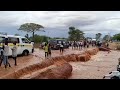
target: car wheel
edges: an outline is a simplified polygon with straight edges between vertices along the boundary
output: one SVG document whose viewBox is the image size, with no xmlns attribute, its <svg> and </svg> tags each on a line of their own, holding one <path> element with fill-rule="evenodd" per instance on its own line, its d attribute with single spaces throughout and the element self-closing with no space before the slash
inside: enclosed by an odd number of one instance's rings
<svg viewBox="0 0 120 90">
<path fill-rule="evenodd" d="M 120 72 L 120 68 L 116 68 L 118 69 L 116 70 Z"/>
<path fill-rule="evenodd" d="M 26 56 L 28 56 L 29 53 L 26 49 L 24 52 L 23 50 L 23 55 Z"/>
<path fill-rule="evenodd" d="M 111 79 L 118 79 L 120 78 L 116 76 L 112 76 L 114 77 L 111 77 Z"/>
</svg>

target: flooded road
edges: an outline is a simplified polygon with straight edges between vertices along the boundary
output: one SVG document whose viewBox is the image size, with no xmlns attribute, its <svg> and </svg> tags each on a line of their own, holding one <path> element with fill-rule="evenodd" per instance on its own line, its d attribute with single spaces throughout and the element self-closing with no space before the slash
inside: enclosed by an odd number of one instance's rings
<svg viewBox="0 0 120 90">
<path fill-rule="evenodd" d="M 73 70 L 72 75 L 69 79 L 102 79 L 104 75 L 110 74 L 108 73 L 115 70 L 117 70 L 118 60 L 119 57 L 120 59 L 120 52 L 116 51 L 112 51 L 112 52 L 108 54 L 107 52 L 100 51 L 97 53 L 98 54 L 93 56 L 90 58 L 92 59 L 87 62 L 73 62 L 69 63 L 73 66 Z"/>
<path fill-rule="evenodd" d="M 14 66 L 14 60 L 11 58 L 9 58 L 9 61 L 11 65 L 11 67 L 9 67 L 6 69 L 5 69 L 3 64 L 1 65 L 0 70 L 0 77 L 14 72 L 27 66 L 34 64 L 39 63 L 45 59 L 44 54 L 44 50 L 35 49 L 35 52 L 34 53 L 29 55 L 30 56 L 21 56 L 17 57 L 17 66 Z M 81 50 L 72 50 L 70 47 L 69 49 L 65 49 L 64 53 L 62 54 L 64 55 L 71 54 L 75 54 L 85 51 L 83 50 L 79 51 Z M 60 50 L 52 50 L 52 54 L 51 57 L 62 56 L 59 51 Z"/>
<path fill-rule="evenodd" d="M 73 68 L 72 75 L 69 79 L 102 79 L 104 75 L 105 75 L 114 70 L 116 70 L 116 67 L 118 63 L 118 58 L 120 58 L 120 52 L 116 51 L 112 51 L 112 52 L 108 54 L 107 52 L 100 51 L 95 55 L 93 55 L 89 61 L 85 62 L 70 62 L 70 64 L 71 64 Z M 45 60 L 44 54 L 44 50 L 35 49 L 35 52 L 34 53 L 29 55 L 30 56 L 20 56 L 17 58 L 17 62 L 18 66 L 14 66 L 14 60 L 11 58 L 9 58 L 9 61 L 12 67 L 8 67 L 6 70 L 4 67 L 4 66 L 3 64 L 0 68 L 0 77 L 3 77 L 4 76 L 12 73 L 27 66 L 32 65 L 38 63 L 39 63 L 44 60 Z M 85 49 L 83 50 L 72 50 L 70 47 L 69 49 L 65 49 L 63 56 L 64 55 L 72 54 L 76 54 L 80 53 L 79 54 L 85 51 Z M 61 56 L 62 56 L 59 51 L 60 50 L 52 50 L 52 57 Z M 90 48 L 88 49 L 93 49 L 91 48 Z"/>
</svg>

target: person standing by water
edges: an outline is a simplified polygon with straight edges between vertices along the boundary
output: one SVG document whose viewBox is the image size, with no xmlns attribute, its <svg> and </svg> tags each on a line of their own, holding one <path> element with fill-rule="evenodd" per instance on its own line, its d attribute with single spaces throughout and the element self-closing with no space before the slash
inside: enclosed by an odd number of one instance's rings
<svg viewBox="0 0 120 90">
<path fill-rule="evenodd" d="M 71 46 L 73 51 L 74 46 L 74 42 L 72 41 Z"/>
<path fill-rule="evenodd" d="M 80 51 L 81 46 L 80 48 L 80 41 L 78 41 L 78 46 Z"/>
<path fill-rule="evenodd" d="M 61 42 L 60 47 L 60 54 L 63 54 L 64 48 L 63 42 Z"/>
<path fill-rule="evenodd" d="M 87 41 L 86 46 L 87 44 L 87 48 L 89 48 L 89 41 Z"/>
<path fill-rule="evenodd" d="M 14 45 L 12 49 L 11 48 L 12 52 L 12 56 L 15 61 L 15 64 L 13 65 L 17 66 L 17 61 L 16 63 L 17 55 L 17 49 L 16 42 L 13 43 Z"/>
<path fill-rule="evenodd" d="M 82 50 L 83 45 L 83 41 L 80 41 L 80 50 Z"/>
<path fill-rule="evenodd" d="M 51 46 L 52 45 L 48 44 L 48 56 L 51 57 Z"/>
<path fill-rule="evenodd" d="M 86 48 L 86 40 L 84 40 L 84 48 Z"/>
<path fill-rule="evenodd" d="M 109 47 L 109 43 L 107 41 L 106 47 L 107 45 L 107 49 Z"/>
<path fill-rule="evenodd" d="M 78 51 L 79 45 L 79 41 L 76 41 L 76 47 Z"/>
<path fill-rule="evenodd" d="M 73 42 L 74 50 L 76 49 L 76 41 Z"/>
<path fill-rule="evenodd" d="M 46 42 L 44 48 L 45 54 L 45 58 L 48 58 L 48 44 Z"/>
<path fill-rule="evenodd" d="M 0 57 L 1 61 L 0 62 L 0 67 L 2 63 L 4 58 L 3 52 L 4 48 L 4 45 L 0 50 L 1 56 Z"/>
<path fill-rule="evenodd" d="M 9 64 L 9 67 L 11 67 L 10 63 L 8 61 L 9 49 L 8 42 L 5 42 L 4 48 L 3 53 L 4 51 L 3 56 L 4 54 L 4 60 L 3 58 L 5 67 L 6 69 Z"/>
</svg>

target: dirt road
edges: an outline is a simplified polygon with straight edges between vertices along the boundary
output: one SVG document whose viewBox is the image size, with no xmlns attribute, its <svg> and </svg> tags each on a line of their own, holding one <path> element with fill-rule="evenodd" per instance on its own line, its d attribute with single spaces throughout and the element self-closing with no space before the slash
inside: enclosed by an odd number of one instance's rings
<svg viewBox="0 0 120 90">
<path fill-rule="evenodd" d="M 92 57 L 90 61 L 86 62 L 72 62 L 70 63 L 73 67 L 72 77 L 71 75 L 70 79 L 102 79 L 103 76 L 113 70 L 116 70 L 116 66 L 118 62 L 118 58 L 120 57 L 120 52 L 116 51 L 112 51 L 112 52 L 108 54 L 109 53 L 105 52 L 100 51 L 97 55 L 93 56 Z M 28 56 L 18 57 L 17 61 L 18 65 L 19 66 L 14 66 L 14 61 L 11 57 L 9 60 L 11 64 L 12 67 L 5 69 L 3 65 L 0 68 L 0 77 L 1 77 L 8 74 L 13 73 L 13 72 L 18 70 L 24 67 L 37 63 L 42 62 L 40 61 L 44 60 L 44 52 L 43 50 L 35 49 L 35 52 L 32 54 Z M 70 48 L 65 50 L 63 55 L 71 54 L 75 54 L 83 52 L 84 50 L 81 51 L 77 50 L 73 50 Z M 58 56 L 62 55 L 59 52 L 59 50 L 53 50 L 52 53 L 52 57 Z"/>
<path fill-rule="evenodd" d="M 20 56 L 17 58 L 17 62 L 18 66 L 14 66 L 14 60 L 11 58 L 9 58 L 9 61 L 11 65 L 11 67 L 9 67 L 6 69 L 5 70 L 3 63 L 2 66 L 0 68 L 0 77 L 14 72 L 15 71 L 16 71 L 22 68 L 33 64 L 38 63 L 45 59 L 44 56 L 44 50 L 35 49 L 35 52 L 32 54 L 28 56 Z M 62 55 L 77 53 L 83 52 L 83 49 L 82 51 L 76 50 L 72 50 L 71 48 L 69 49 L 65 49 L 64 54 Z M 59 56 L 61 55 L 62 56 L 59 51 L 60 50 L 52 50 L 52 57 Z"/>
</svg>

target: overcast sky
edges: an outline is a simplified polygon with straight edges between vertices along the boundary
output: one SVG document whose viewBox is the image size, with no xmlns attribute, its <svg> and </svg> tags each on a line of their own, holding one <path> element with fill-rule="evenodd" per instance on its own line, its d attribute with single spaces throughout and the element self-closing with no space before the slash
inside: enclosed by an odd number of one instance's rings
<svg viewBox="0 0 120 90">
<path fill-rule="evenodd" d="M 72 26 L 73 26 L 81 30 L 85 33 L 87 33 L 84 35 L 88 36 L 95 37 L 96 32 L 97 33 L 101 33 L 104 35 L 110 33 L 110 35 L 113 35 L 117 33 L 120 33 L 120 11 L 0 11 L 0 32 L 6 32 L 9 34 L 13 34 L 20 33 L 18 34 L 23 35 L 27 34 L 23 32 L 17 30 L 21 24 L 27 23 L 31 22 L 43 25 L 45 28 L 43 29 L 47 32 L 36 32 L 37 34 L 44 35 L 48 35 L 52 37 L 67 37 L 68 35 L 69 27 Z"/>
</svg>

